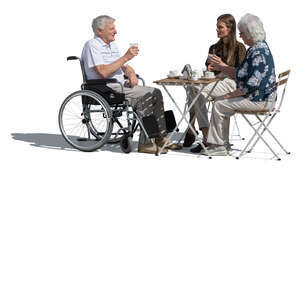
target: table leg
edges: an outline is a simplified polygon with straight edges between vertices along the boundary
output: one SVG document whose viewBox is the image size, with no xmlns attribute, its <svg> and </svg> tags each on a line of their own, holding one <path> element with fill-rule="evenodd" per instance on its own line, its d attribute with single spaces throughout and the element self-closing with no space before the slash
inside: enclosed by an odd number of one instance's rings
<svg viewBox="0 0 300 300">
<path fill-rule="evenodd" d="M 170 135 L 169 139 L 171 140 L 172 137 L 183 120 L 188 124 L 188 128 L 190 128 L 196 139 L 201 145 L 208 156 L 209 156 L 207 149 L 203 143 L 198 137 L 198 136 L 191 123 L 187 120 L 186 116 L 196 102 L 205 86 L 203 85 L 191 102 L 190 106 L 189 106 L 187 101 L 183 112 L 182 111 L 164 84 L 162 84 L 163 87 L 166 92 L 174 104 L 181 115 L 182 116 L 180 120 Z M 208 99 L 212 92 L 215 88 L 218 82 L 217 80 L 205 99 Z M 159 156 L 163 150 L 166 146 L 167 142 L 165 142 L 165 143 L 158 153 Z M 195 120 L 196 116 L 195 114 L 194 118 Z M 186 86 L 184 86 L 185 88 L 186 90 Z"/>
</svg>

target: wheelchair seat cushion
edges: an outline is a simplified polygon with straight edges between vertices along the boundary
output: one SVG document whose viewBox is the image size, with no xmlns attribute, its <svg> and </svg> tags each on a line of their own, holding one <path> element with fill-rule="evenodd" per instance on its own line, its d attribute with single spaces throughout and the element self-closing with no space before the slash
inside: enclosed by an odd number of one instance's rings
<svg viewBox="0 0 300 300">
<path fill-rule="evenodd" d="M 90 90 L 95 92 L 101 96 L 105 98 L 109 105 L 111 105 L 122 104 L 125 100 L 125 94 L 116 92 L 111 88 L 104 84 L 99 80 L 91 80 L 92 81 L 87 81 L 87 84 L 85 84 L 84 89 L 86 90 Z"/>
</svg>

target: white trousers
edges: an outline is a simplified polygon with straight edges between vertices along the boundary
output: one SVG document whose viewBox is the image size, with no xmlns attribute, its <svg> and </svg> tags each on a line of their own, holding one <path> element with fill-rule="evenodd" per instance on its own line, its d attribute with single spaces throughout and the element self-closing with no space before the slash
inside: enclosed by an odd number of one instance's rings
<svg viewBox="0 0 300 300">
<path fill-rule="evenodd" d="M 210 123 L 207 141 L 211 144 L 220 145 L 225 145 L 229 144 L 229 135 L 230 117 L 238 110 L 261 111 L 259 110 L 269 109 L 274 103 L 266 101 L 260 102 L 255 102 L 243 97 L 232 98 L 223 100 L 221 96 L 219 99 L 215 99 L 215 101 L 213 105 Z"/>
<path fill-rule="evenodd" d="M 212 100 L 216 98 L 224 95 L 230 92 L 232 92 L 236 89 L 236 85 L 235 81 L 229 78 L 225 78 L 218 81 L 214 89 L 212 89 L 215 84 L 215 82 L 210 83 L 204 87 L 200 95 L 194 105 L 190 111 L 195 113 L 199 128 L 209 127 L 208 114 L 207 108 L 206 106 L 207 100 Z M 190 105 L 192 101 L 199 91 L 204 86 L 189 86 L 187 89 L 187 97 L 189 105 Z M 209 95 L 208 99 L 207 98 L 208 94 Z"/>
</svg>

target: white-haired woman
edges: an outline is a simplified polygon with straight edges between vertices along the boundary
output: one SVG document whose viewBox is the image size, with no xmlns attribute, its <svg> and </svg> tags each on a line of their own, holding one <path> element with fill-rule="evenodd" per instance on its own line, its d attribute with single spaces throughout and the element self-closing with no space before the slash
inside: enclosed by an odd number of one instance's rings
<svg viewBox="0 0 300 300">
<path fill-rule="evenodd" d="M 208 148 L 209 155 L 228 155 L 229 149 L 229 127 L 230 117 L 235 114 L 235 110 L 249 110 L 253 111 L 268 110 L 273 103 L 273 99 L 276 98 L 276 81 L 275 68 L 273 58 L 269 48 L 265 40 L 266 36 L 262 22 L 256 15 L 247 14 L 241 18 L 238 24 L 238 28 L 240 32 L 240 36 L 243 40 L 245 44 L 249 46 L 244 60 L 238 68 L 234 68 L 227 65 L 219 59 L 214 59 L 211 65 L 214 70 L 225 72 L 235 79 L 237 86 L 236 90 L 221 97 L 216 100 L 213 106 L 210 125 L 207 140 L 210 146 Z M 201 153 L 205 154 L 203 149 Z"/>
</svg>

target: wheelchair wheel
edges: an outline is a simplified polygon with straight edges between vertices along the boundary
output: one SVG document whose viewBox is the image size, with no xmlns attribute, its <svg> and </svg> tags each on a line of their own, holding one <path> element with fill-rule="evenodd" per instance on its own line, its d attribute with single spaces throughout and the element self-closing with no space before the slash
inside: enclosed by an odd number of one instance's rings
<svg viewBox="0 0 300 300">
<path fill-rule="evenodd" d="M 59 113 L 59 125 L 61 133 L 67 142 L 75 148 L 79 150 L 88 152 L 93 151 L 101 147 L 106 143 L 110 136 L 112 131 L 112 113 L 110 108 L 105 99 L 96 93 L 88 90 L 82 90 L 73 93 L 66 98 L 62 104 Z"/>
<path fill-rule="evenodd" d="M 128 134 L 124 134 L 120 141 L 120 146 L 123 152 L 126 153 L 130 153 L 132 150 L 132 139 Z"/>
<path fill-rule="evenodd" d="M 114 116 L 112 121 L 113 125 L 112 133 L 107 143 L 112 144 L 114 144 L 119 143 L 124 135 L 125 134 L 127 134 L 129 130 L 128 126 L 127 115 L 125 111 L 119 116 L 114 118 Z M 132 128 L 134 128 L 136 123 L 136 120 L 131 120 Z M 124 131 L 123 129 L 124 127 Z"/>
</svg>

